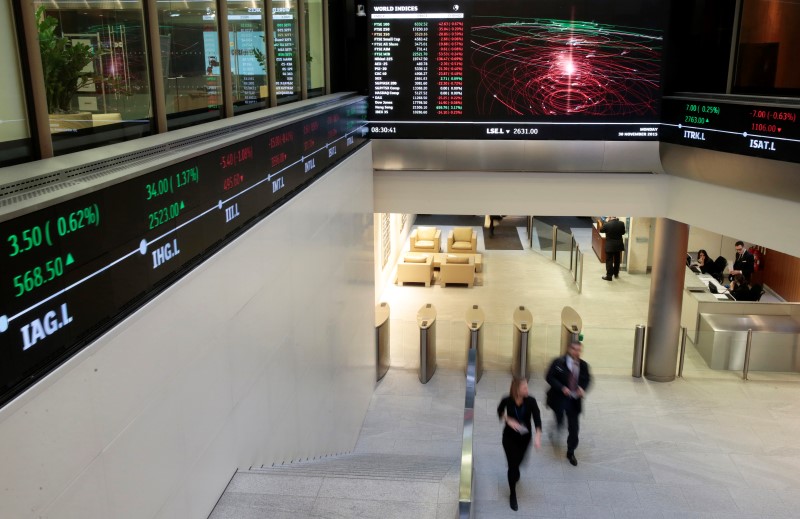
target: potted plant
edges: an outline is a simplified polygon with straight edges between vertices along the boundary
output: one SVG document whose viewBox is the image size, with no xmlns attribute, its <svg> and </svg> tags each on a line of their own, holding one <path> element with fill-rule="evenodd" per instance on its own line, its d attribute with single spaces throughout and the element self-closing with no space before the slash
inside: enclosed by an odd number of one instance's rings
<svg viewBox="0 0 800 519">
<path fill-rule="evenodd" d="M 72 101 L 76 93 L 93 79 L 91 72 L 84 71 L 87 65 L 91 63 L 95 56 L 92 46 L 72 41 L 58 32 L 58 19 L 45 14 L 45 6 L 40 6 L 36 12 L 36 16 L 48 111 L 51 115 L 51 131 L 60 131 L 91 126 L 91 113 L 78 117 L 78 113 L 72 109 Z M 88 120 L 88 124 L 81 122 L 77 125 L 70 125 L 66 121 L 77 119 Z M 54 115 L 66 119 L 61 125 L 53 124 Z M 66 118 L 63 114 L 70 114 Z"/>
</svg>

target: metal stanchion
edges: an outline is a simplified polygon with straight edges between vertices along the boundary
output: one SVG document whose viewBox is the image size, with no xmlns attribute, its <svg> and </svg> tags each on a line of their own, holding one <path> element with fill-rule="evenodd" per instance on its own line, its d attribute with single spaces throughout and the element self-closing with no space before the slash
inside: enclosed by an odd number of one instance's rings
<svg viewBox="0 0 800 519">
<path fill-rule="evenodd" d="M 555 262 L 557 257 L 557 226 L 553 224 L 552 229 L 552 255 L 551 259 Z"/>
<path fill-rule="evenodd" d="M 681 335 L 680 352 L 679 360 L 678 377 L 682 378 L 684 363 L 685 353 L 686 349 L 687 329 L 686 327 L 681 327 L 682 331 Z"/>
<path fill-rule="evenodd" d="M 632 376 L 636 378 L 641 378 L 642 374 L 643 359 L 644 355 L 645 333 L 645 325 L 636 325 L 634 340 L 634 347 L 632 367 Z"/>
<path fill-rule="evenodd" d="M 750 359 L 752 339 L 752 329 L 748 329 L 747 335 L 745 355 L 743 373 L 743 379 L 748 380 L 749 365 Z"/>
</svg>

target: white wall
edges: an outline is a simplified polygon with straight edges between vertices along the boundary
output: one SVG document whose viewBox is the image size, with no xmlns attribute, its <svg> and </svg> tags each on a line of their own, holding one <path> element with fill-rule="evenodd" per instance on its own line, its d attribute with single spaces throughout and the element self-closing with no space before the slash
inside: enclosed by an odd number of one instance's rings
<svg viewBox="0 0 800 519">
<path fill-rule="evenodd" d="M 160 518 L 206 518 L 236 469 L 346 451 L 355 444 L 375 383 L 374 334 L 373 225 L 371 147 L 367 146 L 177 283 L 0 412 L 0 518 L 52 517 L 89 519 Z"/>
<path fill-rule="evenodd" d="M 610 174 L 486 172 L 452 171 L 383 171 L 375 171 L 375 210 L 379 212 L 413 212 L 419 214 L 473 214 L 564 215 L 598 215 L 611 214 L 636 217 L 665 217 L 750 243 L 754 243 L 792 255 L 800 256 L 800 234 L 791 231 L 791 224 L 800 221 L 800 204 L 788 201 L 662 174 Z M 730 253 L 733 244 L 721 243 L 723 254 Z"/>
</svg>

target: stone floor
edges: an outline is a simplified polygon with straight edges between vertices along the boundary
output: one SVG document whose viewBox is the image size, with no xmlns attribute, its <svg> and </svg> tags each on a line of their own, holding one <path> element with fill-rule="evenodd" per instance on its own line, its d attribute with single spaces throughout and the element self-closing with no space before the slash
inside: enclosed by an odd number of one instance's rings
<svg viewBox="0 0 800 519">
<path fill-rule="evenodd" d="M 800 425 L 800 375 L 751 373 L 749 382 L 741 380 L 741 373 L 711 371 L 690 344 L 687 351 L 684 378 L 664 384 L 630 377 L 633 326 L 646 322 L 650 277 L 623 274 L 611 283 L 601 280 L 603 267 L 586 246 L 583 291 L 579 295 L 566 270 L 534 251 L 486 251 L 484 285 L 470 289 L 389 286 L 381 299 L 390 303 L 393 318 L 413 320 L 421 304 L 433 301 L 442 320 L 461 321 L 466 304 L 480 303 L 494 323 L 509 323 L 514 306 L 524 304 L 532 310 L 536 326 L 558 326 L 562 306 L 572 305 L 584 319 L 585 356 L 594 371 L 594 383 L 584 403 L 577 468 L 566 462 L 563 437 L 551 436 L 553 419 L 541 404 L 546 387 L 541 372 L 558 347 L 546 341 L 532 355 L 535 361 L 529 387 L 542 406 L 545 433 L 541 450 L 529 452 L 518 488 L 520 511 L 510 511 L 497 403 L 508 390 L 510 375 L 507 370 L 486 371 L 478 384 L 475 414 L 476 517 L 715 519 L 795 518 L 800 504 L 800 449 L 795 442 Z M 462 371 L 439 368 L 428 384 L 420 384 L 416 371 L 393 368 L 377 386 L 353 455 L 284 467 L 237 472 L 210 519 L 285 517 L 455 518 L 465 382 Z"/>
</svg>

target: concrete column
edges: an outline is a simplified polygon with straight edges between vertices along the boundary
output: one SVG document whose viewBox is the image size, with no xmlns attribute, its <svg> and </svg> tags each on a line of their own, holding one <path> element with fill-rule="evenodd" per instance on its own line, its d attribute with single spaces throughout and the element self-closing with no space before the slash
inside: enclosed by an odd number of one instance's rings
<svg viewBox="0 0 800 519">
<path fill-rule="evenodd" d="M 660 382 L 671 382 L 675 378 L 680 335 L 682 298 L 685 280 L 686 252 L 688 244 L 688 225 L 664 218 L 657 218 L 655 232 L 646 343 L 646 354 L 644 374 L 647 379 Z"/>
</svg>

